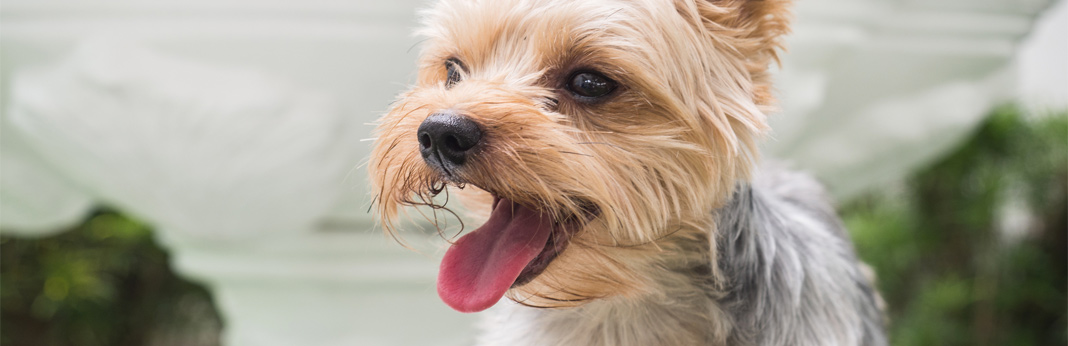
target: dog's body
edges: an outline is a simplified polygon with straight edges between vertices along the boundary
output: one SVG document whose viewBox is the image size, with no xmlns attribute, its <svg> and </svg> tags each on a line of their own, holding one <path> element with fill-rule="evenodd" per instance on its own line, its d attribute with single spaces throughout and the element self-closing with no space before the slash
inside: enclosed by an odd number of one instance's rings
<svg viewBox="0 0 1068 346">
<path fill-rule="evenodd" d="M 534 309 L 504 301 L 489 312 L 479 345 L 787 345 L 886 345 L 880 308 L 881 300 L 871 285 L 865 267 L 858 264 L 847 236 L 818 183 L 807 176 L 772 167 L 760 172 L 752 184 L 740 186 L 731 203 L 718 211 L 719 262 L 730 282 L 722 295 L 708 279 L 707 268 L 684 264 L 663 273 L 663 286 L 657 294 L 637 299 L 610 299 L 595 301 L 574 309 Z M 700 253 L 709 249 L 693 249 Z"/>
<path fill-rule="evenodd" d="M 418 205 L 446 208 L 433 198 L 445 191 L 460 195 L 472 211 L 484 213 L 485 224 L 455 241 L 445 255 L 438 280 L 438 293 L 448 305 L 462 312 L 484 311 L 506 295 L 516 303 L 498 303 L 481 343 L 491 345 L 884 345 L 877 297 L 832 209 L 823 199 L 819 185 L 803 176 L 772 169 L 756 175 L 757 143 L 766 130 L 766 112 L 773 104 L 767 65 L 775 60 L 780 35 L 787 31 L 787 0 L 444 0 L 428 13 L 419 80 L 382 119 L 370 165 L 380 214 L 390 230 L 401 206 Z"/>
</svg>

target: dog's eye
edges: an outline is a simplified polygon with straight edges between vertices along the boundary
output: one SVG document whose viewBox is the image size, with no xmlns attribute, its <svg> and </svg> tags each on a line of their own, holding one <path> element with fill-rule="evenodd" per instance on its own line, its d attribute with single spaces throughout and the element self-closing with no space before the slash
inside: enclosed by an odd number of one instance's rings
<svg viewBox="0 0 1068 346">
<path fill-rule="evenodd" d="M 577 96 L 588 99 L 597 98 L 607 95 L 616 89 L 618 83 L 599 73 L 588 71 L 581 71 L 572 75 L 567 85 L 568 90 Z"/>
<path fill-rule="evenodd" d="M 461 70 L 464 70 L 464 66 L 460 61 L 455 58 L 450 58 L 445 62 L 447 74 L 447 78 L 445 84 L 447 88 L 454 85 L 462 80 Z"/>
</svg>

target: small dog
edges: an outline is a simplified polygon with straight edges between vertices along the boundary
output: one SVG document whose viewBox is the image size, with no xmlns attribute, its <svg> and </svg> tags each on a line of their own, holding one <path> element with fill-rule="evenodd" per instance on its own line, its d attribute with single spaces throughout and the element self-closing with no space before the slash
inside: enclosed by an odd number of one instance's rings
<svg viewBox="0 0 1068 346">
<path fill-rule="evenodd" d="M 402 95 L 380 122 L 369 167 L 383 226 L 392 232 L 401 207 L 421 205 L 445 209 L 440 193 L 459 195 L 469 210 L 484 212 L 485 224 L 454 241 L 442 260 L 437 291 L 446 304 L 464 313 L 488 309 L 506 295 L 513 301 L 496 305 L 480 343 L 488 345 L 885 345 L 880 299 L 820 186 L 808 177 L 769 166 L 757 172 L 758 141 L 767 130 L 765 114 L 774 106 L 768 65 L 777 59 L 781 36 L 788 31 L 788 0 L 443 0 L 427 13 L 417 85 Z"/>
</svg>

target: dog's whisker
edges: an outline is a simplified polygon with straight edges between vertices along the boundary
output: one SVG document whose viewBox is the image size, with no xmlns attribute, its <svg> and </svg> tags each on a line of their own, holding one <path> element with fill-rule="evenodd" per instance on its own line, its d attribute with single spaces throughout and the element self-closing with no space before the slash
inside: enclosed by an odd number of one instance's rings
<svg viewBox="0 0 1068 346">
<path fill-rule="evenodd" d="M 426 41 L 430 39 L 429 38 L 425 38 L 419 40 L 414 43 L 404 52 L 409 53 L 410 53 L 412 49 L 413 49 Z"/>
<path fill-rule="evenodd" d="M 605 16 L 604 20 L 609 20 L 611 17 L 624 10 L 624 8 L 619 8 Z"/>
<path fill-rule="evenodd" d="M 375 194 L 373 198 L 368 205 L 368 207 L 366 213 L 371 213 L 372 210 L 376 201 L 378 201 L 380 194 Z"/>
<path fill-rule="evenodd" d="M 593 155 L 587 154 L 574 152 L 568 151 L 558 151 L 559 153 L 566 154 L 576 155 L 588 157 L 596 157 Z"/>
</svg>

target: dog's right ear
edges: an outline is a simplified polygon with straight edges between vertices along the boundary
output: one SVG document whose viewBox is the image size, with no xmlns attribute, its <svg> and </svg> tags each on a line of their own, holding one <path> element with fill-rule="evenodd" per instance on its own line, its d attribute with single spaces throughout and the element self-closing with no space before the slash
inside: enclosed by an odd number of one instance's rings
<svg viewBox="0 0 1068 346">
<path fill-rule="evenodd" d="M 783 47 L 781 39 L 789 30 L 791 0 L 676 0 L 676 8 L 684 17 L 701 19 L 700 26 L 718 48 L 730 54 L 737 54 L 737 58 L 745 61 L 746 69 L 753 84 L 753 100 L 757 105 L 769 106 L 774 103 L 770 77 L 767 70 L 771 62 L 779 63 L 778 53 Z"/>
</svg>

